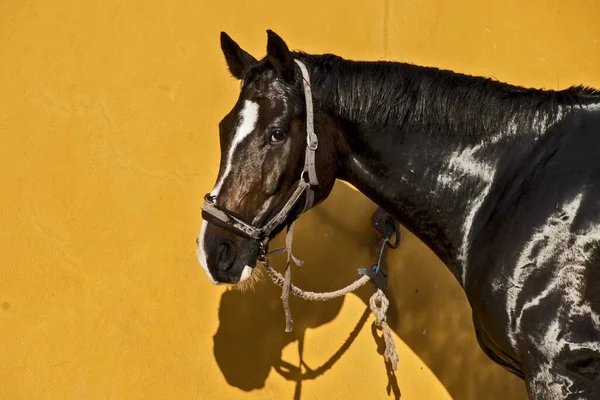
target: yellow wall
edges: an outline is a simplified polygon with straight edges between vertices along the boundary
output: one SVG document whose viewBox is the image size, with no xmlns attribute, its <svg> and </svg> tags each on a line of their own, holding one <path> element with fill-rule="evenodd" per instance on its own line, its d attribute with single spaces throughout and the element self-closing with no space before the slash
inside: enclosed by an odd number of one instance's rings
<svg viewBox="0 0 600 400">
<path fill-rule="evenodd" d="M 488 75 L 520 84 L 559 88 L 582 82 L 600 87 L 600 3 L 596 1 L 438 1 L 307 0 L 285 3 L 278 1 L 129 1 L 113 0 L 0 1 L 0 166 L 2 174 L 0 240 L 0 399 L 138 398 L 143 399 L 293 399 L 386 399 L 388 379 L 370 329 L 371 318 L 363 327 L 360 323 L 370 289 L 324 305 L 292 301 L 296 324 L 294 334 L 284 334 L 278 291 L 267 281 L 250 294 L 210 285 L 196 259 L 194 241 L 200 225 L 201 196 L 212 187 L 218 167 L 217 123 L 237 98 L 238 83 L 229 78 L 218 45 L 218 31 L 226 30 L 256 57 L 264 54 L 267 27 L 281 34 L 291 47 L 311 52 L 332 52 L 355 59 L 395 59 Z M 488 360 L 476 346 L 467 303 L 456 282 L 430 252 L 408 233 L 401 248 L 390 256 L 392 312 L 390 318 L 400 352 L 400 369 L 395 377 L 404 399 L 524 399 L 524 384 Z M 318 290 L 334 289 L 354 279 L 356 266 L 367 265 L 373 257 L 374 239 L 367 222 L 374 205 L 346 186 L 338 185 L 327 203 L 303 217 L 297 229 L 297 254 L 306 260 L 305 272 L 295 272 L 296 283 Z M 358 322 L 360 330 L 350 348 L 334 363 L 301 380 L 298 371 L 298 340 L 302 337 L 304 362 L 316 369 L 338 350 Z"/>
</svg>

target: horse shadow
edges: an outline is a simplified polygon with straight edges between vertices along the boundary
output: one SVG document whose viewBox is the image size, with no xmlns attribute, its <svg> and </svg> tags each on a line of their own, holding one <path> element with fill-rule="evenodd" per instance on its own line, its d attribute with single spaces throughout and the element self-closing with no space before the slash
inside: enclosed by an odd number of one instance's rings
<svg viewBox="0 0 600 400">
<path fill-rule="evenodd" d="M 526 399 L 524 383 L 488 359 L 478 347 L 473 328 L 470 309 L 464 293 L 452 275 L 427 247 L 402 227 L 402 239 L 399 249 L 385 252 L 384 266 L 388 271 L 388 322 L 391 328 L 428 366 L 454 399 Z M 303 362 L 304 336 L 307 329 L 315 329 L 334 320 L 340 312 L 344 299 L 340 298 L 324 302 L 311 302 L 289 297 L 294 319 L 294 330 L 290 333 L 283 332 L 285 323 L 280 299 L 281 291 L 266 275 L 251 291 L 228 290 L 222 295 L 219 310 L 219 327 L 213 339 L 215 359 L 228 384 L 247 392 L 262 388 L 272 370 L 296 384 L 294 399 L 300 399 L 303 381 L 317 378 L 334 366 L 364 327 L 369 317 L 368 302 L 374 288 L 369 284 L 354 292 L 366 305 L 365 311 L 346 340 L 327 362 L 313 370 Z M 306 267 L 293 269 L 293 281 L 295 285 L 318 292 L 337 290 L 357 278 L 356 267 L 368 267 L 375 260 L 379 241 L 370 225 L 370 217 L 377 207 L 367 197 L 338 182 L 328 199 L 300 219 L 295 230 L 294 253 L 306 262 Z M 300 365 L 293 365 L 282 360 L 282 349 L 294 342 L 298 345 Z M 386 365 L 388 372 L 388 394 L 400 399 L 400 389 L 390 366 Z M 383 354 L 383 342 L 372 326 L 372 334 L 377 339 L 379 353 Z M 281 256 L 274 264 L 281 270 L 285 256 Z M 277 237 L 274 245 L 282 244 L 282 237 Z"/>
</svg>

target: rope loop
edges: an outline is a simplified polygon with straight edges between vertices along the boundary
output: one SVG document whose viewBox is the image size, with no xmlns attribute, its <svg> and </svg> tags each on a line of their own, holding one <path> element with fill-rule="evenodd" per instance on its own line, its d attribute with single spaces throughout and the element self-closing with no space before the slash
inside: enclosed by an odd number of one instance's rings
<svg viewBox="0 0 600 400">
<path fill-rule="evenodd" d="M 281 298 L 286 319 L 285 332 L 291 332 L 293 324 L 292 316 L 289 306 L 289 293 L 306 300 L 324 301 L 343 296 L 361 287 L 370 281 L 376 286 L 376 292 L 369 298 L 369 307 L 375 318 L 375 325 L 382 330 L 382 334 L 385 344 L 384 359 L 392 365 L 393 370 L 397 371 L 398 356 L 391 330 L 386 321 L 386 314 L 389 307 L 389 301 L 385 294 L 387 283 L 387 276 L 381 267 L 382 257 L 387 244 L 389 248 L 390 238 L 396 233 L 396 246 L 399 236 L 397 229 L 384 233 L 377 261 L 370 269 L 362 268 L 357 269 L 360 278 L 342 289 L 331 292 L 319 293 L 302 290 L 291 283 L 291 262 L 300 267 L 304 264 L 292 254 L 292 247 L 294 227 L 293 222 L 288 228 L 285 247 L 273 250 L 259 260 L 275 284 L 283 288 Z M 268 257 L 282 253 L 287 252 L 286 268 L 283 276 L 269 265 Z"/>
</svg>

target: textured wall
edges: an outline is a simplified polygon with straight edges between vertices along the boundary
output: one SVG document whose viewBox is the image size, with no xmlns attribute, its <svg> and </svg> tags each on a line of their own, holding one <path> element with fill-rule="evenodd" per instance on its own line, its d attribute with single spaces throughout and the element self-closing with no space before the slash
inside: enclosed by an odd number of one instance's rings
<svg viewBox="0 0 600 400">
<path fill-rule="evenodd" d="M 211 286 L 196 261 L 194 241 L 199 229 L 201 196 L 213 186 L 218 166 L 217 123 L 237 99 L 238 83 L 229 78 L 218 45 L 218 31 L 225 30 L 257 57 L 264 55 L 267 27 L 281 34 L 292 48 L 313 52 L 332 52 L 355 59 L 395 59 L 486 75 L 519 84 L 558 88 L 582 82 L 600 87 L 600 3 L 593 1 L 473 1 L 305 1 L 286 4 L 276 1 L 117 1 L 113 0 L 7 1 L 0 2 L 0 167 L 4 182 L 0 195 L 0 254 L 0 399 L 138 398 L 143 399 L 293 399 L 384 399 L 401 389 L 403 399 L 524 399 L 524 384 L 485 358 L 475 343 L 467 301 L 452 277 L 427 249 L 407 232 L 402 247 L 386 259 L 391 271 L 392 324 L 400 352 L 400 371 L 389 380 L 363 311 L 371 288 L 324 305 L 292 301 L 296 325 L 293 334 L 285 335 L 277 290 L 268 282 L 258 285 L 252 294 Z M 375 242 L 367 221 L 375 205 L 345 185 L 339 185 L 326 203 L 303 217 L 297 229 L 297 254 L 307 262 L 304 272 L 295 272 L 297 283 L 316 290 L 334 289 L 355 278 L 355 268 L 372 262 Z M 299 350 L 310 370 L 298 370 Z"/>
</svg>

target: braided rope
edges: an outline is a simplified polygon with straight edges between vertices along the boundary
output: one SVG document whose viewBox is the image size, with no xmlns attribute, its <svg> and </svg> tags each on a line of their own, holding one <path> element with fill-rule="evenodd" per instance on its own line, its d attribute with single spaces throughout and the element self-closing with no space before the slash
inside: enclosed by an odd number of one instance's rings
<svg viewBox="0 0 600 400">
<path fill-rule="evenodd" d="M 391 332 L 390 328 L 386 321 L 386 315 L 389 305 L 389 301 L 381 289 L 377 289 L 376 293 L 372 295 L 369 302 L 371 310 L 376 318 L 375 324 L 382 330 L 385 344 L 384 359 L 391 363 L 394 371 L 396 371 L 399 359 L 394 341 Z"/>
<path fill-rule="evenodd" d="M 291 332 L 292 328 L 292 318 L 288 300 L 290 293 L 305 300 L 320 301 L 326 301 L 343 296 L 363 286 L 368 282 L 379 272 L 380 264 L 384 246 L 387 244 L 387 239 L 383 241 L 377 264 L 370 270 L 362 268 L 358 270 L 362 276 L 358 279 L 345 287 L 335 291 L 322 293 L 307 291 L 299 288 L 291 283 L 291 267 L 290 258 L 298 265 L 297 259 L 291 255 L 291 247 L 293 235 L 293 227 L 288 232 L 286 239 L 286 247 L 283 249 L 277 249 L 269 254 L 273 255 L 287 250 L 288 256 L 286 270 L 283 276 L 269 265 L 268 258 L 261 260 L 263 266 L 275 284 L 283 288 L 281 297 L 285 314 L 286 322 L 285 332 Z M 390 363 L 396 372 L 399 358 L 390 328 L 386 321 L 386 315 L 389 305 L 389 301 L 380 287 L 376 292 L 372 295 L 369 301 L 370 308 L 375 317 L 375 325 L 381 329 L 385 345 L 384 359 Z"/>
<path fill-rule="evenodd" d="M 371 277 L 367 275 L 360 276 L 360 278 L 344 288 L 330 292 L 322 292 L 322 293 L 303 290 L 292 284 L 290 286 L 290 292 L 294 295 L 305 300 L 318 301 L 326 301 L 343 296 L 363 286 L 370 281 Z M 277 271 L 272 268 L 267 262 L 263 261 L 263 266 L 275 284 L 283 288 L 286 279 Z"/>
</svg>

